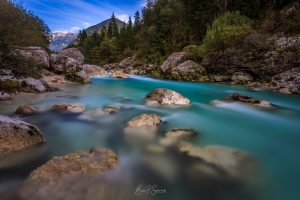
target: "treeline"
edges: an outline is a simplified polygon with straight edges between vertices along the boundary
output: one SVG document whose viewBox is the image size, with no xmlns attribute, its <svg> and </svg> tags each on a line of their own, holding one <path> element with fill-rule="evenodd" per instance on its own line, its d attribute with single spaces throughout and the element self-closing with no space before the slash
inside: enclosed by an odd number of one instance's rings
<svg viewBox="0 0 300 200">
<path fill-rule="evenodd" d="M 124 21 L 124 25 L 122 27 L 118 28 L 115 16 L 113 14 L 110 20 L 110 22 L 107 28 L 104 26 L 100 31 L 100 33 L 94 33 L 90 36 L 88 36 L 85 30 L 80 31 L 78 35 L 79 40 L 78 44 L 71 45 L 79 48 L 85 57 L 85 61 L 90 63 L 97 64 L 103 64 L 110 63 L 118 61 L 123 58 L 132 55 L 135 45 L 135 35 L 139 32 L 141 23 L 140 20 L 140 13 L 136 12 L 133 24 L 131 17 L 130 17 L 127 25 Z"/>
<path fill-rule="evenodd" d="M 84 30 L 79 34 L 80 41 L 77 45 L 85 55 L 89 62 L 96 64 L 102 64 L 116 62 L 130 55 L 136 55 L 146 62 L 153 63 L 161 63 L 167 56 L 176 51 L 180 51 L 185 47 L 189 45 L 201 45 L 206 35 L 214 20 L 228 12 L 233 12 L 238 11 L 238 16 L 244 16 L 250 19 L 254 22 L 250 26 L 258 26 L 273 10 L 274 12 L 295 0 L 155 0 L 148 0 L 146 5 L 141 13 L 137 12 L 134 17 L 134 22 L 130 19 L 128 24 L 120 29 L 116 28 L 114 14 L 112 17 L 111 22 L 107 30 L 103 29 L 100 34 L 96 33 L 89 37 L 86 34 Z M 272 27 L 266 29 L 271 32 L 275 30 L 275 25 Z"/>
</svg>

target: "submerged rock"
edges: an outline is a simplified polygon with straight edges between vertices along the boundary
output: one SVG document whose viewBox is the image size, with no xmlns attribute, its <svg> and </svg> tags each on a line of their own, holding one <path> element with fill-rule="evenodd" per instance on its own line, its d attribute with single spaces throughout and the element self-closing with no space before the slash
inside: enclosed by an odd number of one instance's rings
<svg viewBox="0 0 300 200">
<path fill-rule="evenodd" d="M 158 128 L 162 121 L 161 120 L 160 116 L 155 114 L 143 114 L 136 117 L 135 117 L 129 121 L 127 123 L 125 127 L 124 132 L 129 135 L 134 135 L 143 136 L 151 138 L 154 136 L 158 129 Z"/>
<path fill-rule="evenodd" d="M 15 152 L 34 145 L 44 142 L 44 138 L 42 134 L 37 127 L 20 120 L 11 118 L 4 116 L 0 115 L 0 156 L 7 153 Z"/>
<path fill-rule="evenodd" d="M 257 168 L 257 161 L 255 157 L 245 152 L 235 149 L 227 147 L 217 146 L 209 146 L 202 148 L 196 147 L 189 143 L 183 143 L 183 142 L 179 144 L 179 151 L 186 154 L 187 156 L 196 157 L 201 159 L 208 163 L 215 165 L 225 170 L 232 176 L 236 178 L 243 178 L 251 175 Z"/>
<path fill-rule="evenodd" d="M 237 101 L 243 103 L 250 105 L 252 105 L 260 107 L 265 107 L 269 108 L 274 107 L 271 103 L 263 99 L 256 99 L 252 97 L 242 95 L 238 93 L 234 93 L 233 95 L 225 98 L 225 100 Z"/>
<path fill-rule="evenodd" d="M 91 120 L 89 121 L 98 120 L 100 116 L 101 117 L 106 115 L 110 115 L 115 114 L 118 110 L 115 108 L 109 107 L 105 107 L 107 108 L 100 108 L 89 110 L 80 115 L 79 118 L 83 120 Z"/>
<path fill-rule="evenodd" d="M 0 92 L 0 101 L 5 101 L 13 99 L 12 98 L 10 94 L 4 92 Z"/>
<path fill-rule="evenodd" d="M 197 135 L 197 134 L 194 130 L 190 129 L 185 129 L 175 128 L 177 129 L 172 129 L 168 131 L 165 135 L 166 138 L 170 138 L 183 139 L 188 139 Z"/>
<path fill-rule="evenodd" d="M 121 70 L 116 70 L 112 73 L 111 78 L 120 78 L 127 79 L 128 77 L 128 75 L 123 72 L 125 71 Z"/>
<path fill-rule="evenodd" d="M 18 107 L 15 112 L 17 114 L 28 114 L 40 111 L 35 107 L 28 105 L 22 105 Z"/>
<path fill-rule="evenodd" d="M 86 108 L 85 105 L 81 104 L 72 103 L 74 104 L 69 103 L 71 104 L 59 104 L 52 106 L 51 110 L 56 111 L 62 111 L 74 113 L 79 113 L 84 112 Z"/>
<path fill-rule="evenodd" d="M 126 127 L 131 128 L 157 128 L 158 126 L 161 122 L 160 116 L 155 114 L 143 114 L 136 117 L 135 117 L 129 121 L 128 122 L 126 126 Z"/>
<path fill-rule="evenodd" d="M 63 156 L 58 156 L 53 158 L 49 161 L 31 173 L 26 181 L 27 183 L 32 181 L 36 183 L 51 184 L 60 181 L 60 179 L 64 177 L 78 175 L 91 174 L 95 173 L 98 174 L 114 168 L 118 163 L 118 159 L 116 153 L 109 149 L 101 148 L 94 148 L 88 151 L 79 151 L 67 154 Z"/>
<path fill-rule="evenodd" d="M 158 89 L 157 89 L 148 94 L 145 99 L 146 103 L 151 105 L 152 104 L 171 105 L 189 105 L 191 101 L 180 94 L 174 91 L 168 89 L 160 88 Z"/>
</svg>

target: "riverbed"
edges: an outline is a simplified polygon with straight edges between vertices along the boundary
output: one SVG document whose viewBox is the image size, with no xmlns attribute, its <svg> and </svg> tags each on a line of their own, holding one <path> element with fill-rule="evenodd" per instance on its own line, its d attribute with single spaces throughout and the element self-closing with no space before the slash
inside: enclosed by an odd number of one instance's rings
<svg viewBox="0 0 300 200">
<path fill-rule="evenodd" d="M 0 173 L 0 191 L 10 190 L 18 186 L 33 169 L 55 156 L 78 150 L 83 150 L 98 146 L 111 148 L 120 156 L 120 166 L 115 170 L 111 172 L 111 178 L 108 182 L 115 185 L 120 194 L 134 195 L 139 186 L 155 185 L 166 192 L 157 195 L 156 199 L 255 199 L 290 200 L 299 199 L 300 161 L 298 153 L 300 152 L 300 96 L 286 95 L 269 91 L 252 90 L 243 87 L 208 83 L 195 83 L 159 80 L 141 76 L 130 76 L 130 79 L 116 79 L 101 77 L 92 77 L 92 83 L 87 85 L 73 84 L 67 84 L 62 86 L 60 91 L 38 94 L 27 94 L 17 97 L 13 101 L 0 102 L 0 114 L 15 117 L 14 111 L 19 105 L 26 104 L 39 107 L 43 112 L 26 116 L 17 116 L 23 120 L 37 126 L 43 133 L 47 142 L 42 148 L 43 153 L 36 159 L 25 167 L 17 167 Z M 220 188 L 206 187 L 202 182 L 192 181 L 182 174 L 183 170 L 188 170 L 183 160 L 171 154 L 162 154 L 152 145 L 153 154 L 145 153 L 140 146 L 133 145 L 123 137 L 122 129 L 128 120 L 142 113 L 155 113 L 161 116 L 164 122 L 161 132 L 174 128 L 193 128 L 199 135 L 191 141 L 196 146 L 219 145 L 236 148 L 254 155 L 260 163 L 260 173 L 254 177 L 250 185 L 242 188 L 236 186 Z M 53 105 L 59 103 L 81 103 L 86 105 L 88 110 L 108 106 L 122 107 L 121 111 L 113 115 L 105 115 L 92 120 L 83 118 L 78 114 L 65 114 L 46 111 Z M 144 105 L 144 97 L 155 88 L 166 88 L 177 91 L 191 100 L 191 106 L 177 107 L 162 106 L 156 107 Z M 277 108 L 271 109 L 266 109 L 254 107 L 238 103 L 226 103 L 213 106 L 211 102 L 228 96 L 236 92 L 256 98 L 261 98 L 271 102 Z M 210 194 L 215 192 L 219 192 L 218 196 Z M 33 156 L 30 153 L 24 156 Z"/>
</svg>

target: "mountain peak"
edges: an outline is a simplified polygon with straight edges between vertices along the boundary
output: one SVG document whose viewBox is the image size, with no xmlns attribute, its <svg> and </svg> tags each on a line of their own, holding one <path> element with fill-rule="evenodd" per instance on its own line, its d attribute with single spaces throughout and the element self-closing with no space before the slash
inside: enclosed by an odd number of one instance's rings
<svg viewBox="0 0 300 200">
<path fill-rule="evenodd" d="M 104 21 L 90 27 L 86 29 L 86 32 L 89 36 L 96 32 L 97 33 L 99 33 L 103 27 L 109 28 L 108 27 L 111 21 L 111 17 L 110 19 L 108 19 Z M 124 26 L 124 23 L 126 26 L 126 23 L 116 18 L 115 17 L 117 26 L 119 29 Z"/>
<path fill-rule="evenodd" d="M 51 32 L 52 41 L 49 47 L 52 51 L 56 52 L 60 52 L 61 51 L 66 47 L 75 41 L 77 37 L 77 34 L 69 32 L 53 32 L 52 34 Z"/>
</svg>

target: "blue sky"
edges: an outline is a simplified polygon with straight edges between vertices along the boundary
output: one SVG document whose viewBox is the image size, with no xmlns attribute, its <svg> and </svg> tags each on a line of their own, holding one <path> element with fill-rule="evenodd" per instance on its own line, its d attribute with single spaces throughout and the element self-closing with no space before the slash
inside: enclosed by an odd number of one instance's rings
<svg viewBox="0 0 300 200">
<path fill-rule="evenodd" d="M 129 15 L 133 16 L 137 10 L 141 10 L 146 0 L 15 0 L 15 2 L 20 3 L 27 9 L 32 11 L 36 15 L 43 19 L 47 24 L 53 33 L 54 32 L 59 31 L 78 32 L 78 30 L 91 26 L 111 17 L 113 11 L 119 19 L 127 21 Z"/>
</svg>

